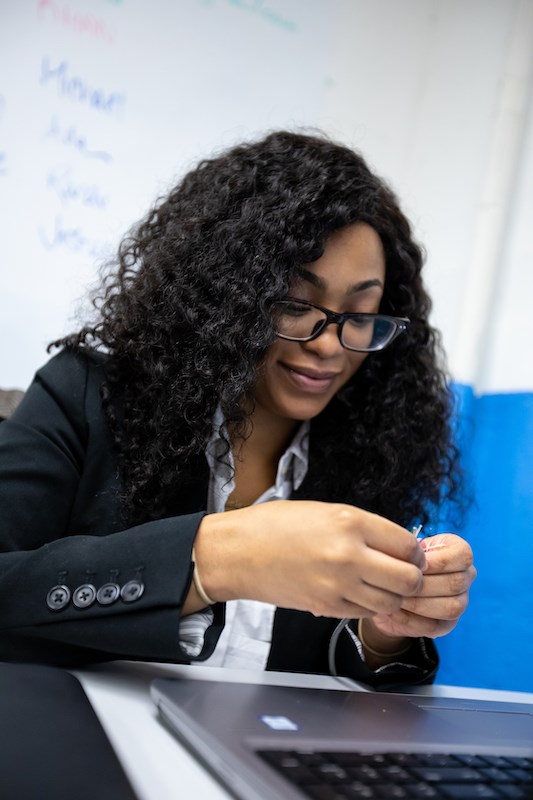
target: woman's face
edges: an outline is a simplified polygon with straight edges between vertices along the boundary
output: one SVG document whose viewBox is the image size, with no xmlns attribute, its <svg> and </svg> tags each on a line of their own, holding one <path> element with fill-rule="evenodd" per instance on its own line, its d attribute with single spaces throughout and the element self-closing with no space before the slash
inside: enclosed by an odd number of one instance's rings
<svg viewBox="0 0 533 800">
<path fill-rule="evenodd" d="M 270 347 L 255 385 L 254 398 L 261 411 L 271 417 L 271 421 L 308 420 L 319 414 L 341 388 L 357 371 L 368 354 L 349 351 L 342 347 L 338 335 L 338 325 L 330 324 L 317 339 L 307 342 L 295 342 L 279 339 Z M 304 267 L 301 279 L 291 287 L 290 295 L 320 305 L 337 312 L 378 312 L 385 282 L 385 258 L 380 237 L 367 223 L 355 223 L 332 233 L 327 240 L 323 256 Z"/>
</svg>

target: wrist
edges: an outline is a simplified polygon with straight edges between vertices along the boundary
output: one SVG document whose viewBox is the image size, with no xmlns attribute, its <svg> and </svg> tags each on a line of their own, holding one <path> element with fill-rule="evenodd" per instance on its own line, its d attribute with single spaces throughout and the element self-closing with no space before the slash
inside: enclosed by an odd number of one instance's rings
<svg viewBox="0 0 533 800">
<path fill-rule="evenodd" d="M 193 573 L 193 584 L 199 600 L 204 603 L 206 607 L 215 604 L 217 601 L 208 595 L 203 585 L 199 570 L 194 545 L 192 551 Z"/>
<path fill-rule="evenodd" d="M 239 584 L 239 577 L 243 571 L 239 566 L 238 553 L 243 550 L 238 544 L 238 511 L 205 515 L 200 524 L 193 546 L 193 559 L 195 566 L 192 583 L 198 595 L 206 601 L 208 599 L 212 602 L 224 602 L 242 597 L 242 589 Z"/>
<path fill-rule="evenodd" d="M 407 652 L 411 646 L 411 639 L 407 637 L 390 636 L 381 632 L 373 623 L 371 618 L 361 618 L 358 622 L 357 634 L 362 646 L 366 662 L 369 666 L 374 667 L 381 666 L 394 660 Z"/>
</svg>

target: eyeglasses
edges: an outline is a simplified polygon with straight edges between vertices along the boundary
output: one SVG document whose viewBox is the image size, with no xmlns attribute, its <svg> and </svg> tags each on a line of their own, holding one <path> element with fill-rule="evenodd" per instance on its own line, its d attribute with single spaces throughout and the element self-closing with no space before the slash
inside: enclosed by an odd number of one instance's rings
<svg viewBox="0 0 533 800">
<path fill-rule="evenodd" d="M 274 327 L 278 337 L 291 341 L 310 342 L 322 334 L 329 324 L 337 324 L 339 340 L 345 349 L 361 352 L 373 352 L 383 350 L 398 336 L 408 328 L 410 319 L 371 313 L 337 313 L 315 304 L 295 298 L 290 297 L 284 300 L 275 301 L 272 306 Z"/>
</svg>

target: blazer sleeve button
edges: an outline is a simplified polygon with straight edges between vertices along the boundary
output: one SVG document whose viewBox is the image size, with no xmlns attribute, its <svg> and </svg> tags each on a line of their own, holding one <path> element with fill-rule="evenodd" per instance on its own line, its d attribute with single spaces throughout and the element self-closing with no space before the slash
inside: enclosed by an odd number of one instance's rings
<svg viewBox="0 0 533 800">
<path fill-rule="evenodd" d="M 96 588 L 91 584 L 82 584 L 74 591 L 72 599 L 75 606 L 80 609 L 84 609 L 92 605 L 96 597 Z"/>
<path fill-rule="evenodd" d="M 70 591 L 66 585 L 56 585 L 48 592 L 46 600 L 47 605 L 50 610 L 55 611 L 61 610 L 67 606 L 70 600 Z"/>
<path fill-rule="evenodd" d="M 98 590 L 96 596 L 97 602 L 102 605 L 109 605 L 115 602 L 120 597 L 120 588 L 118 584 L 110 582 L 101 586 Z"/>
<path fill-rule="evenodd" d="M 141 597 L 144 592 L 144 584 L 140 581 L 135 579 L 128 582 L 122 586 L 120 594 L 123 601 L 126 602 L 133 602 L 137 600 Z"/>
</svg>

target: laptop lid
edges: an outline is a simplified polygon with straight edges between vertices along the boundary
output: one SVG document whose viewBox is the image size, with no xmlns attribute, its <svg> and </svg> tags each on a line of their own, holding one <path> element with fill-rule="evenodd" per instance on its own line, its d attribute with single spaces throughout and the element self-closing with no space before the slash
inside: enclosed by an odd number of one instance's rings
<svg viewBox="0 0 533 800">
<path fill-rule="evenodd" d="M 135 795 L 104 731 L 79 681 L 71 674 L 58 668 L 31 664 L 0 663 L 0 797 L 17 800 L 135 800 Z"/>
<path fill-rule="evenodd" d="M 528 759 L 533 757 L 533 705 L 494 701 L 460 700 L 412 695 L 302 688 L 165 678 L 152 681 L 151 692 L 161 719 L 187 748 L 236 796 L 245 800 L 299 800 L 307 795 L 286 781 L 259 753 L 266 751 L 319 751 L 377 753 L 449 753 L 503 756 Z"/>
</svg>

